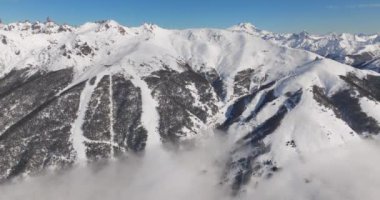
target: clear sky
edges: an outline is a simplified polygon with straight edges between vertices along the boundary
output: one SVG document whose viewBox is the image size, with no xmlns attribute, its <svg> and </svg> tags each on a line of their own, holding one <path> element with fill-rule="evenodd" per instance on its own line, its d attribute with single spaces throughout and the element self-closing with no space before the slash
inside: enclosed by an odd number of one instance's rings
<svg viewBox="0 0 380 200">
<path fill-rule="evenodd" d="M 44 21 L 48 15 L 57 22 L 78 25 L 88 21 L 94 21 L 104 19 L 113 19 L 126 26 L 137 26 L 145 22 L 154 23 L 165 28 L 196 28 L 203 27 L 226 28 L 241 22 L 250 22 L 259 28 L 277 32 L 298 32 L 304 30 L 314 33 L 339 32 L 371 33 L 380 32 L 380 0 L 0 0 L 0 17 L 5 23 L 28 19 L 32 21 L 37 20 Z"/>
</svg>

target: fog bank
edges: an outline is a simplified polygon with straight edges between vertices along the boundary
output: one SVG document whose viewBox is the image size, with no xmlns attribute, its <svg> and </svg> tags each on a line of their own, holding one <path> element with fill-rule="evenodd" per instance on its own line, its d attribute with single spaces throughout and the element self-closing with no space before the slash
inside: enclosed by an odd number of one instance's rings
<svg viewBox="0 0 380 200">
<path fill-rule="evenodd" d="M 16 183 L 0 186 L 0 200 L 9 200 L 110 200 L 128 199 L 137 200 L 213 200 L 226 199 L 295 200 L 309 200 L 323 199 L 346 200 L 355 199 L 378 200 L 380 195 L 380 158 L 380 143 L 373 141 L 360 141 L 307 155 L 302 155 L 302 159 L 297 158 L 291 159 L 270 179 L 260 181 L 258 185 L 252 182 L 246 187 L 246 191 L 237 197 L 231 197 L 228 187 L 220 184 L 225 162 L 229 147 L 223 140 L 212 138 L 196 143 L 196 147 L 189 150 L 183 150 L 177 153 L 171 153 L 158 147 L 148 153 L 143 157 L 128 156 L 124 161 L 114 162 L 106 166 L 91 167 L 74 169 L 57 175 L 47 175 L 26 180 L 20 183 Z"/>
</svg>

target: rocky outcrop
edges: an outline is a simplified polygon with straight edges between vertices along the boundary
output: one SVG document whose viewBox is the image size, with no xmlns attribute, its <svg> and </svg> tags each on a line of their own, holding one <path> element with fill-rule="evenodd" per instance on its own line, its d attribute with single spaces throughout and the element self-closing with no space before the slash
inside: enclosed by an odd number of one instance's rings
<svg viewBox="0 0 380 200">
<path fill-rule="evenodd" d="M 218 112 L 218 99 L 210 82 L 201 75 L 191 70 L 188 70 L 180 73 L 175 71 L 165 70 L 161 70 L 153 73 L 145 79 L 152 91 L 152 95 L 158 102 L 158 112 L 160 117 L 159 124 L 159 132 L 164 142 L 170 142 L 176 145 L 181 138 L 190 134 L 196 134 L 202 124 L 204 124 L 214 115 Z"/>
<path fill-rule="evenodd" d="M 70 134 L 71 124 L 75 119 L 80 99 L 80 93 L 83 88 L 82 83 L 63 90 L 69 84 L 72 79 L 72 70 L 69 69 L 52 72 L 42 72 L 34 74 L 25 80 L 20 80 L 25 72 L 21 71 L 12 72 L 2 79 L 2 90 L 6 92 L 1 99 L 2 123 L 1 127 L 3 131 L 0 136 L 0 155 L 0 179 L 8 179 L 26 173 L 37 173 L 48 167 L 55 166 L 60 168 L 72 164 L 74 155 L 71 144 L 69 140 Z M 4 82 L 14 83 L 17 79 L 18 86 L 9 90 L 4 89 L 10 86 Z"/>
<path fill-rule="evenodd" d="M 248 69 L 238 72 L 234 79 L 234 95 L 236 96 L 240 96 L 245 94 L 249 92 L 250 90 L 252 79 L 254 74 L 254 70 L 252 69 Z"/>
<path fill-rule="evenodd" d="M 231 158 L 227 163 L 224 181 L 231 185 L 233 194 L 237 194 L 243 186 L 249 182 L 253 176 L 260 177 L 262 176 L 264 172 L 263 168 L 267 168 L 270 171 L 277 171 L 277 166 L 271 161 L 260 162 L 255 160 L 260 156 L 270 151 L 270 146 L 264 143 L 263 141 L 267 136 L 271 134 L 280 126 L 281 122 L 288 112 L 297 106 L 301 99 L 303 93 L 301 89 L 289 95 L 289 96 L 286 100 L 279 108 L 275 114 L 256 127 L 236 143 L 236 148 L 231 153 Z"/>
<path fill-rule="evenodd" d="M 347 74 L 347 76 L 340 76 L 351 88 L 339 91 L 335 93 L 331 96 L 327 96 L 324 91 L 324 89 L 314 85 L 313 89 L 314 99 L 322 105 L 334 111 L 335 115 L 339 118 L 346 122 L 355 132 L 361 135 L 374 134 L 376 135 L 380 133 L 380 124 L 373 118 L 367 115 L 362 109 L 359 102 L 359 98 L 362 96 L 379 101 L 379 89 L 375 86 L 378 80 L 380 80 L 379 77 L 373 76 L 368 76 L 364 79 L 360 79 L 353 74 Z"/>
<path fill-rule="evenodd" d="M 49 167 L 60 168 L 72 166 L 77 160 L 77 150 L 73 145 L 73 140 L 78 133 L 74 133 L 73 124 L 78 121 L 79 106 L 82 100 L 81 96 L 86 85 L 93 85 L 95 88 L 90 97 L 88 104 L 84 107 L 85 113 L 81 128 L 84 140 L 83 144 L 85 148 L 86 158 L 90 161 L 96 161 L 121 155 L 127 151 L 138 153 L 144 150 L 147 137 L 147 132 L 141 123 L 142 101 L 140 88 L 134 86 L 130 80 L 123 74 L 105 75 L 96 81 L 97 77 L 74 84 L 72 68 L 49 72 L 40 71 L 34 72 L 27 69 L 11 71 L 0 80 L 0 107 L 1 111 L 0 138 L 0 180 L 10 179 L 25 174 L 36 174 Z"/>
<path fill-rule="evenodd" d="M 125 76 L 121 74 L 116 75 L 112 76 L 112 100 L 113 98 L 112 108 L 113 130 L 114 134 L 113 141 L 118 146 L 114 149 L 116 154 L 121 153 L 123 148 L 126 150 L 134 152 L 139 152 L 143 151 L 146 145 L 147 137 L 147 133 L 146 129 L 142 125 L 141 121 L 142 109 L 142 104 L 141 89 L 133 85 L 131 81 L 125 78 Z"/>
</svg>

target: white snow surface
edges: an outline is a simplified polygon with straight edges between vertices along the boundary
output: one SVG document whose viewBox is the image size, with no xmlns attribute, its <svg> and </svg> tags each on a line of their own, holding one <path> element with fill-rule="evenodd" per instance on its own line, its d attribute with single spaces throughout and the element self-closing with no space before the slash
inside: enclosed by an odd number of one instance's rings
<svg viewBox="0 0 380 200">
<path fill-rule="evenodd" d="M 320 35 L 312 34 L 305 31 L 298 33 L 276 33 L 259 29 L 250 23 L 242 23 L 231 27 L 228 30 L 239 32 L 244 32 L 259 37 L 263 39 L 277 44 L 294 48 L 302 49 L 316 53 L 322 56 L 329 56 L 340 62 L 348 64 L 353 64 L 348 56 L 353 55 L 359 55 L 363 53 L 368 53 L 374 58 L 368 62 L 367 68 L 379 71 L 380 69 L 380 33 L 371 34 L 331 33 Z"/>
</svg>

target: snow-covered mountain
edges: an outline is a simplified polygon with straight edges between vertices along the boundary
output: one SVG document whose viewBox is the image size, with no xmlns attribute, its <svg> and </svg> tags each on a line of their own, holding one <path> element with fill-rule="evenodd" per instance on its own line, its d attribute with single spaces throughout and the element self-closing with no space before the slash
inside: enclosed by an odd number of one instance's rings
<svg viewBox="0 0 380 200">
<path fill-rule="evenodd" d="M 345 33 L 339 34 L 333 33 L 322 35 L 314 35 L 304 31 L 299 33 L 275 33 L 258 29 L 253 25 L 249 23 L 242 23 L 230 28 L 230 30 L 237 31 L 242 31 L 260 37 L 265 40 L 289 47 L 302 49 L 316 53 L 322 56 L 330 58 L 342 63 L 347 64 L 362 69 L 370 69 L 379 72 L 380 70 L 380 35 L 378 34 L 367 35 L 363 34 L 353 34 Z"/>
<path fill-rule="evenodd" d="M 53 22 L 43 23 L 17 23 L 0 26 L 0 126 L 0 179 L 7 180 L 24 175 L 37 174 L 47 169 L 59 169 L 104 160 L 110 160 L 130 154 L 144 155 L 152 153 L 156 147 L 163 146 L 169 152 L 191 147 L 190 142 L 202 138 L 211 128 L 216 134 L 229 138 L 227 161 L 222 164 L 224 172 L 220 179 L 223 184 L 231 186 L 235 194 L 243 189 L 252 187 L 246 185 L 274 176 L 291 158 L 303 159 L 314 153 L 352 141 L 375 137 L 380 133 L 380 77 L 378 73 L 349 66 L 304 50 L 289 48 L 262 39 L 263 34 L 268 36 L 272 33 L 239 31 L 235 28 L 226 30 L 212 29 L 169 30 L 150 24 L 132 28 L 123 26 L 114 21 L 103 21 L 75 27 L 57 25 Z M 289 35 L 284 43 L 292 43 L 294 36 Z M 273 35 L 272 41 L 278 41 L 279 35 Z M 360 37 L 355 36 L 354 44 Z M 314 46 L 313 40 L 307 40 Z"/>
</svg>

